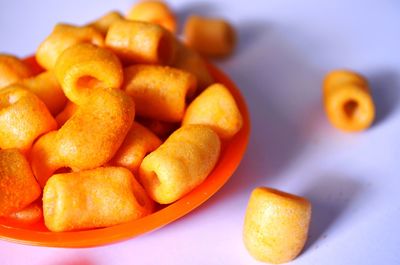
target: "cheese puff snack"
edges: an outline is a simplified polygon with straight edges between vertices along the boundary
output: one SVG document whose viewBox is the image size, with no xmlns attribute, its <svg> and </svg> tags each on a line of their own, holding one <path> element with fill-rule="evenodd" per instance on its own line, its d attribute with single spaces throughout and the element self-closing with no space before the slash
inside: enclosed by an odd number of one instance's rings
<svg viewBox="0 0 400 265">
<path fill-rule="evenodd" d="M 76 44 L 81 43 L 91 43 L 98 46 L 104 46 L 104 39 L 103 35 L 94 28 L 89 26 L 81 27 L 65 24 L 57 24 L 50 35 L 43 41 L 37 50 L 36 55 L 36 59 L 39 64 L 44 68 L 48 70 L 53 69 L 59 56 L 64 52 L 64 50 Z"/>
<path fill-rule="evenodd" d="M 100 32 L 101 32 L 105 37 L 108 31 L 108 30 L 112 24 L 116 21 L 123 19 L 123 17 L 119 12 L 115 11 L 111 11 L 106 14 L 90 24 L 88 25 L 94 28 Z"/>
<path fill-rule="evenodd" d="M 173 33 L 176 33 L 177 27 L 176 19 L 174 14 L 165 2 L 161 1 L 153 0 L 148 0 L 146 1 L 141 1 L 137 3 L 131 8 L 126 17 L 127 19 L 132 20 L 143 21 L 152 23 L 157 24 L 163 27 Z"/>
<path fill-rule="evenodd" d="M 182 127 L 177 130 L 157 149 L 145 157 L 140 167 L 139 178 L 150 197 L 157 202 L 161 204 L 169 204 L 179 199 L 203 182 L 212 171 L 219 158 L 221 145 L 218 135 L 212 129 L 207 126 L 201 125 L 188 125 Z"/>
<path fill-rule="evenodd" d="M 73 46 L 67 49 L 62 53 L 57 61 L 55 68 L 55 73 L 68 99 L 78 105 L 84 104 L 91 94 L 94 88 L 116 89 L 121 86 L 123 79 L 123 72 L 121 64 L 118 58 L 109 50 L 87 43 L 81 43 Z"/>
<path fill-rule="evenodd" d="M 72 117 L 72 116 L 76 111 L 78 107 L 77 105 L 70 101 L 68 101 L 65 107 L 55 118 L 58 125 L 58 127 L 62 127 L 68 119 Z"/>
<path fill-rule="evenodd" d="M 49 180 L 46 185 L 43 192 L 43 207 L 45 224 L 48 229 L 56 232 L 110 226 L 130 221 L 141 218 L 151 213 L 153 209 L 153 203 L 148 197 L 143 189 L 129 170 L 119 167 L 105 167 L 84 171 L 53 175 Z"/>
<path fill-rule="evenodd" d="M 30 77 L 33 74 L 29 67 L 22 61 L 16 57 L 11 55 L 5 54 L 0 54 L 0 89 L 7 86 L 12 84 L 22 79 Z"/>
<path fill-rule="evenodd" d="M 16 223 L 20 224 L 27 225 L 33 224 L 38 222 L 43 218 L 43 214 L 42 207 L 41 203 L 37 200 L 23 209 L 13 213 L 6 217 L 7 219 L 12 220 Z"/>
<path fill-rule="evenodd" d="M 43 187 L 48 179 L 56 170 L 64 167 L 68 167 L 74 170 L 82 170 L 95 168 L 103 165 L 109 161 L 115 154 L 121 145 L 131 126 L 135 115 L 133 100 L 121 90 L 95 89 L 86 104 L 79 107 L 74 115 L 57 131 L 51 132 L 41 137 L 34 145 L 31 152 L 31 164 L 34 174 L 38 180 L 39 184 Z"/>
<path fill-rule="evenodd" d="M 0 151 L 0 216 L 7 216 L 26 207 L 38 198 L 41 194 L 41 190 L 33 175 L 28 162 L 21 152 L 16 149 L 5 149 Z"/>
<path fill-rule="evenodd" d="M 144 65 L 134 65 L 124 69 L 124 75 L 125 79 L 122 89 L 132 96 L 135 101 L 137 114 L 142 116 L 169 122 L 178 122 L 182 120 L 186 106 L 186 97 L 193 94 L 196 89 L 196 80 L 194 76 L 188 72 L 166 66 Z"/>
<path fill-rule="evenodd" d="M 17 148 L 24 152 L 29 150 L 34 140 L 41 135 L 57 128 L 56 122 L 49 112 L 44 103 L 33 93 L 17 84 L 8 87 L 0 91 L 0 148 L 4 149 L 11 148 Z"/>
</svg>

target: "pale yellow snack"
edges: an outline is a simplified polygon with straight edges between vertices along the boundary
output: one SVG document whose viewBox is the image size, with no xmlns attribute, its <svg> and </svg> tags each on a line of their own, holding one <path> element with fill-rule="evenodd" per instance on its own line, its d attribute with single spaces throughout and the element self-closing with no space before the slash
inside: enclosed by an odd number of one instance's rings
<svg viewBox="0 0 400 265">
<path fill-rule="evenodd" d="M 46 227 L 50 230 L 56 232 L 110 226 L 138 219 L 143 217 L 151 213 L 153 209 L 153 204 L 146 194 L 144 190 L 136 180 L 130 171 L 124 168 L 118 167 L 105 167 L 84 171 L 54 175 L 48 180 L 43 192 L 43 212 Z"/>
<path fill-rule="evenodd" d="M 256 259 L 260 261 L 276 264 L 286 263 L 292 260 L 299 255 L 305 244 L 307 237 L 311 216 L 311 204 L 307 199 L 269 188 L 260 187 L 253 190 L 248 204 L 244 223 L 243 236 L 245 246 L 251 255 Z"/>
<path fill-rule="evenodd" d="M 214 84 L 205 90 L 196 98 L 192 102 L 187 109 L 182 123 L 183 125 L 192 124 L 201 124 L 210 126 L 222 139 L 226 140 L 232 138 L 241 128 L 243 124 L 243 119 L 234 98 L 226 87 L 221 84 Z"/>
<path fill-rule="evenodd" d="M 169 65 L 173 60 L 176 48 L 173 35 L 162 27 L 158 25 L 145 22 L 124 20 L 118 20 L 111 25 L 106 36 L 106 45 L 126 63 L 139 63 L 158 64 Z"/>
<path fill-rule="evenodd" d="M 108 30 L 112 24 L 116 21 L 123 19 L 123 17 L 120 12 L 116 11 L 112 11 L 107 13 L 98 19 L 88 25 L 94 28 L 100 32 L 101 32 L 105 37 L 108 31 Z"/>
<path fill-rule="evenodd" d="M 0 54 L 0 89 L 7 86 L 12 84 L 24 78 L 28 78 L 28 77 L 32 76 L 32 73 L 28 66 L 21 60 L 14 56 L 6 54 Z"/>
<path fill-rule="evenodd" d="M 89 26 L 80 27 L 66 24 L 57 24 L 50 35 L 41 43 L 36 53 L 36 59 L 39 64 L 44 68 L 48 70 L 53 69 L 59 56 L 63 53 L 64 50 L 76 44 L 81 43 L 91 43 L 98 46 L 104 46 L 104 39 L 103 35 L 94 28 Z"/>
<path fill-rule="evenodd" d="M 190 125 L 181 127 L 177 130 L 157 149 L 145 157 L 140 167 L 139 179 L 149 195 L 152 199 L 161 204 L 169 204 L 179 199 L 203 182 L 211 172 L 216 164 L 220 154 L 221 144 L 218 136 L 212 129 L 207 126 L 199 125 Z"/>
</svg>

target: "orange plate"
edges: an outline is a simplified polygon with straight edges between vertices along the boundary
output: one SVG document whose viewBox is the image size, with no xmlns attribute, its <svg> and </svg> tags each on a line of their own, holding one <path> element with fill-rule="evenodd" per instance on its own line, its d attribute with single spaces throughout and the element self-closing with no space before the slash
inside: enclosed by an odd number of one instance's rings
<svg viewBox="0 0 400 265">
<path fill-rule="evenodd" d="M 244 154 L 248 141 L 250 129 L 250 123 L 249 116 L 246 104 L 239 90 L 228 77 L 214 66 L 210 64 L 208 66 L 212 74 L 217 81 L 224 84 L 230 90 L 237 102 L 244 119 L 244 126 L 232 140 L 225 146 L 218 163 L 213 171 L 204 182 L 188 194 L 179 200 L 141 219 L 110 227 L 105 228 L 71 232 L 51 232 L 46 229 L 43 222 L 33 225 L 25 225 L 16 223 L 9 220 L 0 219 L 0 238 L 6 240 L 19 243 L 32 245 L 58 247 L 86 247 L 102 245 L 134 237 L 156 229 L 168 224 L 189 213 L 208 199 L 222 187 L 235 171 L 239 164 Z M 40 71 L 32 58 L 28 58 L 26 62 L 38 72 Z"/>
</svg>

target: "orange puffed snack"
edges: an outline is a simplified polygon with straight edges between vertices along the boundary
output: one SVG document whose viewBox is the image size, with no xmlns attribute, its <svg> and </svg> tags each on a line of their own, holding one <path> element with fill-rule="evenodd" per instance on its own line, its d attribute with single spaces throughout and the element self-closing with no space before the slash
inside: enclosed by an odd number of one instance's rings
<svg viewBox="0 0 400 265">
<path fill-rule="evenodd" d="M 101 48 L 89 43 L 82 43 L 73 46 L 67 49 L 62 53 L 57 61 L 55 68 L 55 74 L 62 87 L 64 92 L 68 99 L 78 105 L 84 104 L 91 94 L 94 88 L 115 89 L 119 88 L 121 86 L 123 79 L 123 72 L 121 64 L 117 56 L 107 49 Z"/>
<path fill-rule="evenodd" d="M 245 246 L 251 255 L 256 259 L 260 261 L 276 264 L 286 263 L 294 259 L 300 253 L 304 246 L 307 239 L 308 232 L 311 216 L 311 204 L 307 199 L 279 191 L 274 189 L 260 187 L 253 190 L 247 208 L 244 224 L 243 237 Z"/>
<path fill-rule="evenodd" d="M 208 69 L 205 61 L 196 51 L 177 41 L 177 49 L 174 61 L 172 64 L 172 66 L 189 72 L 196 76 L 197 82 L 198 82 L 198 86 L 201 90 L 205 88 L 214 83 L 214 80 Z"/>
<path fill-rule="evenodd" d="M 192 15 L 187 20 L 184 27 L 184 36 L 187 44 L 194 49 L 204 55 L 218 57 L 230 55 L 234 50 L 236 43 L 236 36 L 234 28 L 226 21 L 222 19 L 202 17 L 200 16 Z"/>
<path fill-rule="evenodd" d="M 135 113 L 133 100 L 121 90 L 95 89 L 90 98 L 85 104 L 79 107 L 74 115 L 57 131 L 51 132 L 41 137 L 34 145 L 31 152 L 31 164 L 34 174 L 38 180 L 39 184 L 43 187 L 50 176 L 57 170 L 61 168 L 66 167 L 76 170 L 82 170 L 95 168 L 103 165 L 109 161 L 115 154 L 121 145 L 131 126 L 134 118 Z"/>
<path fill-rule="evenodd" d="M 47 107 L 51 114 L 55 115 L 59 113 L 64 107 L 67 101 L 67 99 L 61 87 L 56 78 L 56 77 L 52 71 L 46 71 L 34 77 L 29 78 L 21 81 L 18 83 L 20 84 L 34 93 L 45 103 Z"/>
<path fill-rule="evenodd" d="M 41 190 L 33 175 L 28 162 L 22 153 L 16 149 L 5 149 L 0 151 L 0 216 L 7 216 L 26 207 L 38 198 L 41 194 Z"/>
<path fill-rule="evenodd" d="M 101 32 L 105 37 L 110 27 L 115 21 L 123 19 L 123 16 L 117 11 L 113 11 L 106 13 L 106 14 L 90 24 L 88 25 L 92 27 L 93 27 L 100 32 Z"/>
<path fill-rule="evenodd" d="M 49 230 L 57 232 L 100 227 L 110 226 L 138 219 L 151 213 L 153 209 L 153 203 L 148 197 L 143 189 L 129 170 L 119 167 L 106 167 L 71 173 L 53 175 L 49 180 L 46 185 L 43 192 L 43 208 L 45 224 Z"/>
<path fill-rule="evenodd" d="M 139 178 L 150 197 L 157 202 L 161 204 L 169 204 L 179 199 L 192 190 L 204 181 L 213 169 L 218 160 L 220 154 L 221 144 L 218 136 L 212 129 L 207 126 L 201 125 L 188 125 L 182 127 L 177 130 L 157 149 L 145 157 L 140 166 Z"/>
<path fill-rule="evenodd" d="M 27 78 L 33 75 L 29 67 L 22 61 L 16 57 L 11 55 L 5 54 L 0 54 L 0 89 L 7 86 L 12 84 L 24 78 Z"/>
<path fill-rule="evenodd" d="M 76 111 L 78 107 L 77 105 L 70 101 L 68 101 L 65 107 L 55 118 L 58 125 L 58 127 L 62 127 L 68 119 L 70 119 L 72 116 Z"/>
<path fill-rule="evenodd" d="M 178 128 L 180 127 L 180 123 L 174 123 L 156 120 L 154 119 L 145 118 L 141 117 L 137 117 L 137 121 L 141 124 L 143 125 L 151 131 L 160 138 L 163 139 L 167 138 L 170 134 Z"/>
<path fill-rule="evenodd" d="M 182 123 L 183 125 L 190 124 L 202 124 L 210 126 L 221 138 L 226 140 L 232 138 L 241 128 L 243 124 L 243 119 L 234 98 L 227 88 L 224 85 L 216 83 L 206 89 L 196 98 L 190 104 L 187 109 Z"/>
<path fill-rule="evenodd" d="M 109 29 L 106 38 L 106 45 L 121 58 L 124 62 L 131 63 L 167 64 L 171 63 L 175 55 L 175 45 L 174 36 L 169 32 L 160 26 L 155 24 L 137 21 L 120 20 L 113 23 Z"/>
<path fill-rule="evenodd" d="M 7 219 L 11 220 L 10 219 L 19 224 L 23 224 L 27 225 L 36 223 L 40 221 L 43 217 L 42 205 L 38 202 L 40 201 L 36 201 L 24 208 L 7 216 Z"/>
<path fill-rule="evenodd" d="M 161 141 L 155 134 L 145 127 L 138 123 L 134 122 L 126 137 L 124 141 L 119 149 L 116 154 L 110 162 L 111 165 L 115 166 L 119 166 L 129 168 L 135 175 L 144 157 L 149 153 L 153 151 L 161 145 Z"/>
<path fill-rule="evenodd" d="M 124 75 L 125 79 L 122 89 L 132 96 L 135 101 L 137 114 L 142 116 L 156 119 L 164 121 L 177 122 L 182 121 L 186 106 L 186 97 L 193 94 L 196 89 L 196 80 L 194 76 L 188 72 L 166 66 L 146 65 L 134 65 L 124 69 Z"/>
<path fill-rule="evenodd" d="M 36 95 L 19 85 L 15 84 L 4 89 L 0 90 L 0 148 L 4 149 L 11 148 L 17 148 L 24 152 L 29 150 L 34 140 L 41 135 L 52 130 L 56 129 L 57 125 L 55 120 L 51 115 L 46 106 Z"/>
<path fill-rule="evenodd" d="M 71 25 L 63 24 L 57 24 L 50 35 L 42 42 L 38 49 L 36 53 L 36 58 L 38 63 L 44 68 L 48 70 L 53 69 L 59 56 L 63 53 L 64 50 L 76 44 L 81 43 L 91 43 L 98 46 L 104 46 L 104 39 L 103 35 L 94 28 L 89 26 L 80 27 Z"/>
<path fill-rule="evenodd" d="M 345 70 L 336 70 L 328 74 L 325 78 L 323 86 L 323 97 L 325 110 L 330 121 L 335 127 L 345 131 L 359 131 L 367 129 L 373 122 L 375 115 L 375 109 L 373 100 L 369 89 L 367 80 L 357 73 Z"/>
<path fill-rule="evenodd" d="M 157 24 L 163 27 L 173 33 L 175 33 L 177 28 L 176 18 L 174 14 L 165 2 L 161 1 L 153 0 L 144 0 L 146 1 L 141 1 L 137 3 L 131 8 L 126 17 L 127 19 L 132 20 L 143 21 L 152 23 Z"/>
</svg>

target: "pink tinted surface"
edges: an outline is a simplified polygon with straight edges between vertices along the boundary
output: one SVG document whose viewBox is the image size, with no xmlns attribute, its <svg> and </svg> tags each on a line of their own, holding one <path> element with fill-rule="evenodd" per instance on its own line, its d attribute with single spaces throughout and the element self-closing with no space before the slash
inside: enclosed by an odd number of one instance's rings
<svg viewBox="0 0 400 265">
<path fill-rule="evenodd" d="M 290 264 L 352 264 L 400 264 L 400 242 L 398 223 L 400 216 L 399 170 L 400 143 L 399 139 L 400 123 L 400 57 L 399 48 L 400 3 L 395 0 L 357 0 L 319 1 L 315 0 L 195 1 L 176 0 L 170 2 L 181 18 L 193 13 L 227 17 L 238 29 L 240 42 L 234 56 L 218 63 L 241 89 L 249 106 L 253 125 L 249 147 L 243 161 L 231 179 L 217 194 L 196 210 L 183 218 L 157 231 L 112 245 L 87 249 L 58 249 L 26 246 L 0 241 L 0 264 L 66 265 L 79 264 L 101 265 L 115 264 L 259 264 L 248 255 L 241 241 L 243 217 L 249 195 L 254 186 L 265 185 L 308 197 L 314 206 L 309 240 L 302 255 Z M 52 1 L 48 0 L 34 1 L 0 1 L 0 51 L 26 56 L 30 54 L 58 21 L 82 24 L 111 9 L 127 10 L 133 2 L 128 0 L 102 1 Z M 346 134 L 333 129 L 325 118 L 321 103 L 321 83 L 325 73 L 335 68 L 348 68 L 361 72 L 369 79 L 377 110 L 377 119 L 371 130 L 358 134 Z"/>
</svg>

